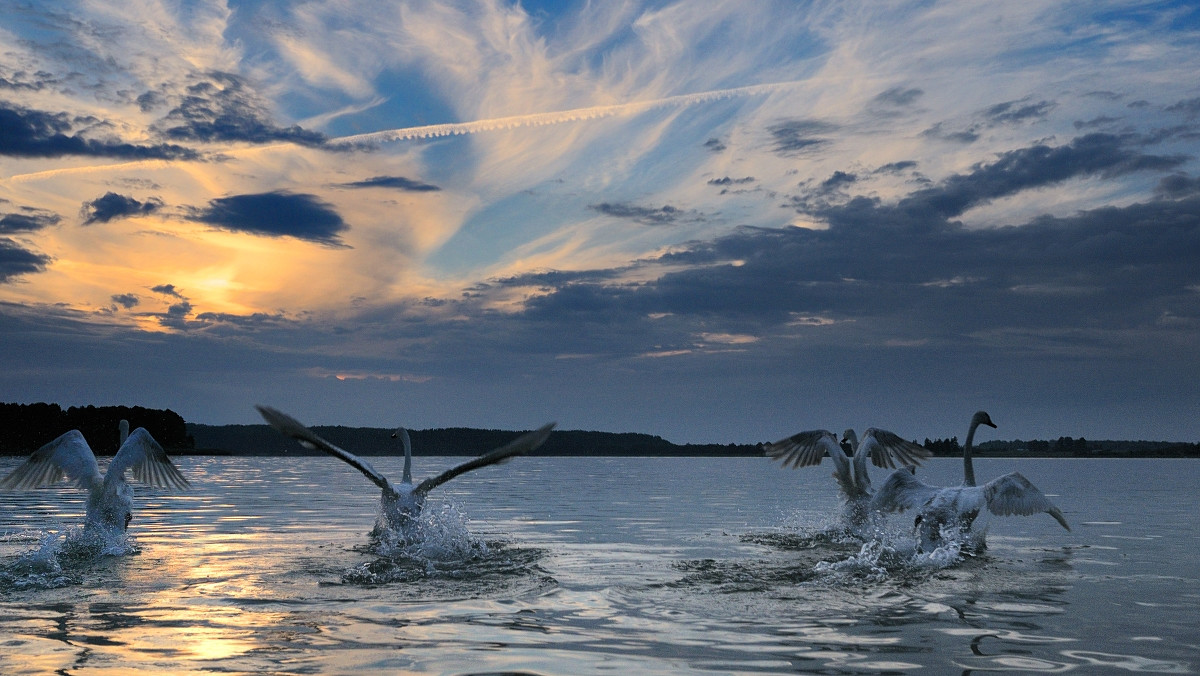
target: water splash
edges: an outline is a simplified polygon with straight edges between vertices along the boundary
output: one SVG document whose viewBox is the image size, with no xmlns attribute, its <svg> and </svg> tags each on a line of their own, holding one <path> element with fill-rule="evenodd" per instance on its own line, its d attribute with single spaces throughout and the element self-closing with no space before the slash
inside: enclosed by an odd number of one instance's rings
<svg viewBox="0 0 1200 676">
<path fill-rule="evenodd" d="M 527 588 L 526 592 L 552 587 L 557 584 L 537 563 L 543 555 L 542 550 L 513 548 L 500 541 L 488 541 L 469 532 L 469 519 L 450 503 L 427 505 L 419 517 L 398 530 L 374 531 L 370 545 L 365 550 L 375 557 L 343 573 L 341 579 L 343 584 L 370 586 L 436 580 L 437 592 L 420 585 L 410 590 L 418 597 L 488 594 L 498 590 L 512 591 Z"/>
<path fill-rule="evenodd" d="M 9 542 L 38 542 L 35 547 L 0 566 L 0 590 L 51 589 L 81 583 L 80 570 L 101 557 L 127 555 L 140 553 L 140 549 L 131 537 L 122 531 L 77 526 L 61 531 L 28 531 L 4 536 L 0 541 Z"/>
</svg>

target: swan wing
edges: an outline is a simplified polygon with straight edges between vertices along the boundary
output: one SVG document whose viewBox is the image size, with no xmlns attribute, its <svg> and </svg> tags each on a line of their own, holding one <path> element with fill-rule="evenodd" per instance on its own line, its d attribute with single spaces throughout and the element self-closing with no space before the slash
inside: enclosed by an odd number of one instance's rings
<svg viewBox="0 0 1200 676">
<path fill-rule="evenodd" d="M 420 482 L 413 491 L 414 494 L 424 494 L 446 482 L 464 473 L 490 465 L 507 461 L 517 455 L 525 454 L 539 447 L 550 434 L 556 424 L 552 422 L 545 425 L 537 430 L 523 435 L 506 445 L 479 456 L 473 459 Z"/>
<path fill-rule="evenodd" d="M 876 466 L 891 469 L 902 467 L 919 465 L 932 455 L 930 451 L 889 431 L 874 428 L 870 428 L 865 433 L 863 438 L 855 452 L 856 456 L 865 451 L 869 453 L 872 461 Z"/>
<path fill-rule="evenodd" d="M 164 449 L 145 428 L 139 427 L 130 434 L 121 446 L 110 464 L 105 478 L 105 482 L 118 480 L 126 470 L 131 470 L 135 479 L 148 485 L 182 490 L 190 487 L 189 483 L 172 462 Z"/>
<path fill-rule="evenodd" d="M 812 430 L 798 433 L 765 446 L 765 455 L 780 462 L 786 467 L 796 468 L 819 465 L 827 453 L 835 462 L 844 461 L 848 463 L 848 458 L 838 443 L 835 434 L 826 430 Z"/>
<path fill-rule="evenodd" d="M 1042 492 L 1020 473 L 1014 472 L 993 480 L 982 486 L 984 500 L 989 510 L 994 514 L 1001 516 L 1017 515 L 1026 516 L 1044 512 L 1056 519 L 1066 530 L 1070 531 L 1070 527 L 1059 509 Z"/>
<path fill-rule="evenodd" d="M 907 469 L 898 469 L 893 471 L 872 499 L 872 508 L 878 511 L 889 512 L 899 512 L 920 507 L 935 497 L 940 488 L 925 484 L 919 480 Z"/>
<path fill-rule="evenodd" d="M 0 481 L 0 489 L 31 489 L 52 484 L 66 476 L 81 488 L 90 489 L 101 484 L 102 480 L 94 454 L 79 430 L 71 430 L 39 448 L 28 459 Z"/>
<path fill-rule="evenodd" d="M 396 492 L 386 477 L 373 468 L 371 464 L 357 456 L 334 445 L 316 434 L 287 414 L 267 406 L 256 405 L 256 408 L 267 422 L 284 435 L 295 439 L 307 447 L 321 450 L 342 460 L 362 473 L 375 484 L 385 491 Z"/>
<path fill-rule="evenodd" d="M 834 477 L 844 495 L 854 496 L 859 493 L 852 474 L 850 458 L 846 455 L 832 432 L 825 430 L 812 430 L 799 433 L 765 446 L 765 454 L 769 457 L 781 461 L 784 467 L 798 468 L 818 465 L 827 453 L 835 464 Z"/>
</svg>

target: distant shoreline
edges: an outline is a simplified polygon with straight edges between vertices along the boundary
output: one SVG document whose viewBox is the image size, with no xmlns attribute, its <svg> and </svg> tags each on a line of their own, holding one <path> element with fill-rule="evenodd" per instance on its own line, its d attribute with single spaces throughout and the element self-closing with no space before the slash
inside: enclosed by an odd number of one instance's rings
<svg viewBox="0 0 1200 676">
<path fill-rule="evenodd" d="M 127 419 L 133 427 L 144 426 L 173 455 L 232 456 L 293 456 L 322 455 L 277 432 L 268 425 L 211 425 L 186 422 L 173 411 L 118 406 L 61 408 L 56 404 L 0 404 L 0 456 L 25 456 L 69 429 L 80 429 L 98 456 L 111 455 L 117 450 L 117 421 Z M 556 430 L 531 456 L 640 457 L 763 457 L 763 443 L 677 444 L 650 434 L 568 430 Z M 977 456 L 984 458 L 1200 458 L 1200 443 L 1153 441 L 1092 441 L 1062 437 L 1054 441 L 989 440 L 977 445 Z M 470 428 L 410 430 L 414 456 L 474 456 L 510 442 L 520 431 Z M 313 426 L 315 432 L 335 444 L 362 456 L 393 456 L 402 454 L 390 428 Z M 928 448 L 935 457 L 962 457 L 957 438 L 931 440 L 912 439 Z"/>
</svg>

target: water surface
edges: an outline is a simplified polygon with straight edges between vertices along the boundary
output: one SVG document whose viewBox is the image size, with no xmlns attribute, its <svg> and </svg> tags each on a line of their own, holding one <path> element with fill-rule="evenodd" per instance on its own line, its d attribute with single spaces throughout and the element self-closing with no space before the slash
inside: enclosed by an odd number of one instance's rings
<svg viewBox="0 0 1200 676">
<path fill-rule="evenodd" d="M 1194 515 L 1200 464 L 1193 460 L 978 460 L 981 480 L 1018 468 L 1061 506 L 1074 531 L 1064 531 L 1048 516 L 980 519 L 988 529 L 986 554 L 952 561 L 913 556 L 907 517 L 895 517 L 877 539 L 862 540 L 834 534 L 838 502 L 830 467 L 787 471 L 763 458 L 524 458 L 457 478 L 430 496 L 422 546 L 390 548 L 368 545 L 379 491 L 357 473 L 331 458 L 181 457 L 176 462 L 194 488 L 178 496 L 136 485 L 134 520 L 120 555 L 73 554 L 67 544 L 82 521 L 83 493 L 66 486 L 0 494 L 0 673 L 97 673 L 136 669 L 170 672 L 341 673 L 378 670 L 442 673 L 879 673 L 993 671 L 1105 673 L 1194 673 L 1200 663 L 1200 539 Z M 958 484 L 962 462 L 938 459 L 920 471 L 928 483 Z M 462 459 L 417 457 L 415 475 L 430 476 Z M 402 458 L 371 459 L 382 472 L 399 477 Z M 18 462 L 0 458 L 0 474 Z"/>
</svg>

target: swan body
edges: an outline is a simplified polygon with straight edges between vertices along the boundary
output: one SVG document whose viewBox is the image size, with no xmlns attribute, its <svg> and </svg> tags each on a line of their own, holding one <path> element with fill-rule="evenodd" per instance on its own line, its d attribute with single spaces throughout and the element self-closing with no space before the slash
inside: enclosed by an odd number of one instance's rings
<svg viewBox="0 0 1200 676">
<path fill-rule="evenodd" d="M 869 519 L 873 492 L 867 466 L 867 457 L 878 467 L 893 468 L 904 466 L 912 467 L 919 464 L 931 455 L 927 449 L 906 440 L 891 432 L 875 428 L 868 428 L 860 442 L 853 429 L 846 429 L 842 438 L 852 451 L 853 457 L 848 456 L 834 433 L 824 430 L 805 431 L 766 446 L 766 455 L 794 468 L 818 465 L 827 454 L 835 464 L 833 476 L 838 485 L 844 504 L 844 515 L 850 526 L 860 526 Z"/>
<path fill-rule="evenodd" d="M 124 532 L 132 519 L 133 489 L 126 480 L 126 472 L 131 470 L 134 478 L 148 485 L 185 490 L 190 484 L 173 464 L 163 448 L 144 428 L 137 428 L 124 439 L 109 465 L 105 475 L 101 475 L 95 456 L 82 434 L 77 430 L 69 431 L 35 451 L 25 462 L 0 481 L 0 490 L 32 489 L 52 484 L 66 477 L 88 492 L 85 516 L 85 531 L 100 529 L 107 533 Z"/>
<path fill-rule="evenodd" d="M 968 533 L 974 521 L 983 509 L 999 516 L 1021 515 L 1026 516 L 1044 512 L 1051 516 L 1069 532 L 1070 528 L 1062 513 L 1035 485 L 1018 472 L 1013 472 L 990 481 L 981 486 L 976 485 L 972 459 L 973 437 L 979 425 L 996 427 L 986 412 L 980 410 L 972 418 L 964 448 L 964 483 L 956 487 L 938 487 L 926 485 L 908 473 L 896 471 L 890 476 L 872 500 L 872 508 L 884 512 L 901 512 L 911 509 L 918 511 L 914 524 L 918 534 L 922 551 L 933 551 L 942 540 L 944 530 L 953 529 L 964 535 Z M 978 538 L 978 546 L 984 546 L 982 538 Z"/>
<path fill-rule="evenodd" d="M 377 536 L 387 532 L 403 532 L 409 529 L 420 515 L 429 491 L 466 472 L 506 461 L 517 455 L 525 454 L 539 447 L 549 435 L 556 423 L 550 423 L 507 444 L 417 483 L 413 482 L 411 475 L 411 442 L 406 428 L 398 428 L 392 436 L 401 440 L 405 451 L 403 477 L 400 483 L 394 483 L 372 467 L 369 462 L 325 440 L 288 415 L 270 407 L 260 405 L 256 407 L 265 420 L 283 434 L 296 439 L 305 446 L 321 450 L 342 460 L 362 473 L 381 489 L 381 515 L 372 535 Z"/>
</svg>

